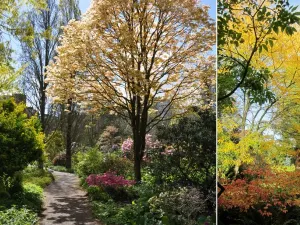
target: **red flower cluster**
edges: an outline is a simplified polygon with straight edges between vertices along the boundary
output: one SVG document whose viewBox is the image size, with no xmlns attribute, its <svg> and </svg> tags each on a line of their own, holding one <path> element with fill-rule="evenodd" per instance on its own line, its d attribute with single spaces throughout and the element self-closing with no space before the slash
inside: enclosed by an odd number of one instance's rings
<svg viewBox="0 0 300 225">
<path fill-rule="evenodd" d="M 87 177 L 86 180 L 89 186 L 103 186 L 107 187 L 108 186 L 117 188 L 116 187 L 130 186 L 136 183 L 132 180 L 127 180 L 123 177 L 125 176 L 119 176 L 114 172 L 107 172 L 101 175 L 92 174 Z"/>
</svg>

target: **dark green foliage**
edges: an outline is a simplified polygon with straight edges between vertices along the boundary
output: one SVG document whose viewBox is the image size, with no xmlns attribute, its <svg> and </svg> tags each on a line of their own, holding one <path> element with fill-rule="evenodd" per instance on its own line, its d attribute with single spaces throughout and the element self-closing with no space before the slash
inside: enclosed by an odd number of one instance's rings
<svg viewBox="0 0 300 225">
<path fill-rule="evenodd" d="M 174 149 L 172 154 L 162 154 L 155 150 L 154 152 L 153 161 L 150 163 L 149 168 L 153 176 L 155 176 L 158 182 L 168 185 L 181 186 L 192 185 L 200 187 L 206 195 L 211 195 L 215 188 L 215 177 L 216 143 L 215 127 L 216 123 L 215 118 L 215 114 L 212 110 L 198 111 L 196 108 L 196 113 L 188 117 L 185 117 L 179 120 L 178 123 L 170 126 L 161 126 L 158 128 L 157 137 L 164 145 L 171 145 Z"/>
<path fill-rule="evenodd" d="M 13 176 L 15 172 L 24 169 L 29 163 L 34 161 L 40 158 L 43 152 L 43 136 L 40 132 L 40 125 L 36 117 L 27 118 L 27 116 L 24 112 L 25 106 L 23 105 L 16 105 L 12 100 L 0 101 L 0 162 L 1 160 L 0 169 L 0 175 L 6 174 L 10 176 Z"/>
<path fill-rule="evenodd" d="M 225 211 L 221 208 L 218 209 L 219 213 L 218 214 L 218 224 L 223 225 L 231 224 L 252 225 L 299 225 L 300 217 L 300 207 L 295 206 L 287 207 L 288 212 L 284 213 L 277 207 L 267 209 L 272 212 L 272 216 L 263 216 L 255 209 L 250 209 L 246 212 L 242 212 L 237 208 L 233 208 L 227 211 Z"/>
<path fill-rule="evenodd" d="M 43 197 L 43 191 L 42 187 L 44 187 L 52 181 L 53 177 L 50 173 L 43 171 L 39 170 L 35 167 L 30 167 L 25 169 L 22 173 L 18 173 L 18 177 L 22 175 L 23 180 L 22 189 L 10 195 L 2 196 L 0 198 L 0 224 L 15 225 L 32 225 L 37 224 L 38 220 L 38 213 L 42 211 Z M 11 182 L 12 178 L 7 178 L 7 184 L 11 183 Z M 13 183 L 22 184 L 19 180 L 18 182 L 12 182 Z"/>
<path fill-rule="evenodd" d="M 110 197 L 101 187 L 95 186 L 89 186 L 87 189 L 88 195 L 91 200 L 96 200 L 105 202 L 109 200 L 110 198 Z"/>
</svg>

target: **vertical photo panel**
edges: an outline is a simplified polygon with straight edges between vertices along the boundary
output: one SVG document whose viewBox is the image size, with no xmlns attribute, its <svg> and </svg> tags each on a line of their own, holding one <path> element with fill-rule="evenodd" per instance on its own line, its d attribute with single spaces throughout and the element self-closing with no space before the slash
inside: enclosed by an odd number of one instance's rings
<svg viewBox="0 0 300 225">
<path fill-rule="evenodd" d="M 216 225 L 216 53 L 216 2 L 209 0 L 0 0 L 0 225 L 51 225 L 55 224 L 68 225 L 74 224 L 97 225 Z"/>
<path fill-rule="evenodd" d="M 300 218 L 300 173 L 299 160 L 300 122 L 299 118 L 300 62 L 300 43 L 299 28 L 300 14 L 299 1 L 255 0 L 218 0 L 217 54 L 218 60 L 217 97 L 218 111 L 217 132 L 218 158 L 217 168 L 218 190 L 218 225 L 239 224 L 258 224 L 262 225 L 299 224 Z"/>
</svg>

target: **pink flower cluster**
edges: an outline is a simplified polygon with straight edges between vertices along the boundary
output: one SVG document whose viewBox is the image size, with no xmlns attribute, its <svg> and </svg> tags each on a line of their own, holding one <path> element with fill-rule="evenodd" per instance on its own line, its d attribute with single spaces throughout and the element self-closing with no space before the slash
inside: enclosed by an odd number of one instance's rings
<svg viewBox="0 0 300 225">
<path fill-rule="evenodd" d="M 132 150 L 133 144 L 133 140 L 130 138 L 129 138 L 125 140 L 122 145 L 122 151 L 125 152 L 130 152 Z"/>
<path fill-rule="evenodd" d="M 158 140 L 154 141 L 153 140 L 152 136 L 151 134 L 147 134 L 145 138 L 146 144 L 146 150 L 160 148 L 161 146 L 161 144 Z"/>
<path fill-rule="evenodd" d="M 86 180 L 89 186 L 101 186 L 117 187 L 130 186 L 136 183 L 132 180 L 127 180 L 123 177 L 125 176 L 119 176 L 114 172 L 107 172 L 101 175 L 92 174 L 87 177 Z"/>
<path fill-rule="evenodd" d="M 146 151 L 150 149 L 153 149 L 161 147 L 161 143 L 157 140 L 155 141 L 154 142 L 151 134 L 147 134 L 145 138 L 146 145 L 145 148 Z M 128 152 L 132 151 L 133 145 L 133 140 L 130 138 L 129 138 L 125 140 L 122 145 L 122 151 L 124 152 Z"/>
</svg>

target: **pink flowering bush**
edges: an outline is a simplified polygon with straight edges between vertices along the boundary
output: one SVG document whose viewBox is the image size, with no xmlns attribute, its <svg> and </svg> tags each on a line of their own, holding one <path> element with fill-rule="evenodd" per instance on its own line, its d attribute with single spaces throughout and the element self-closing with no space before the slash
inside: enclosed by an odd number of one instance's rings
<svg viewBox="0 0 300 225">
<path fill-rule="evenodd" d="M 158 140 L 154 141 L 152 136 L 151 134 L 147 134 L 145 138 L 146 143 L 145 148 L 145 154 L 143 158 L 144 161 L 149 161 L 148 152 L 153 149 L 157 149 L 161 147 L 161 143 Z M 122 145 L 122 150 L 125 158 L 129 158 L 132 159 L 133 157 L 133 140 L 130 138 L 129 138 L 125 140 Z"/>
<path fill-rule="evenodd" d="M 117 201 L 128 201 L 132 200 L 133 196 L 129 193 L 127 187 L 129 187 L 136 183 L 135 181 L 131 180 L 126 180 L 123 176 L 119 176 L 114 172 L 107 172 L 101 175 L 92 174 L 90 175 L 86 178 L 86 181 L 89 187 L 96 187 L 101 189 L 107 193 L 111 198 Z M 101 196 L 95 196 L 97 197 L 95 198 L 102 197 L 102 193 Z"/>
<path fill-rule="evenodd" d="M 111 187 L 115 188 L 127 186 L 130 186 L 136 183 L 132 180 L 127 180 L 123 177 L 125 176 L 119 176 L 114 172 L 107 172 L 102 175 L 91 174 L 86 178 L 86 182 L 87 182 L 89 186 L 96 186 Z"/>
<path fill-rule="evenodd" d="M 122 147 L 121 148 L 124 153 L 129 152 L 131 152 L 133 148 L 133 140 L 130 138 L 126 139 L 122 144 Z"/>
</svg>

